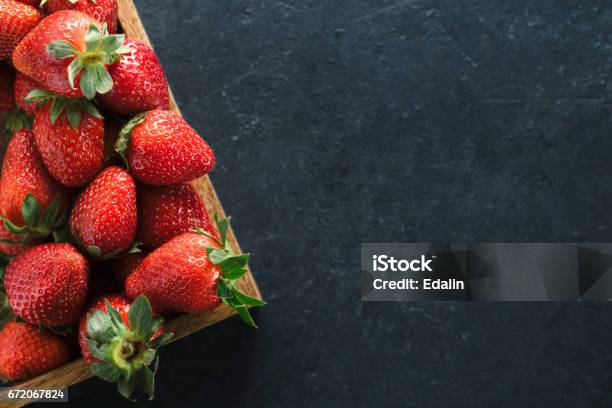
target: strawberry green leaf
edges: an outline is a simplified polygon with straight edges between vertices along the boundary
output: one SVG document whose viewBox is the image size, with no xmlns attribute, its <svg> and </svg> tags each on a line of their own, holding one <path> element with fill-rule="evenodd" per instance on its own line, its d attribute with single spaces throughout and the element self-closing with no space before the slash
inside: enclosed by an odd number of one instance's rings
<svg viewBox="0 0 612 408">
<path fill-rule="evenodd" d="M 22 129 L 31 129 L 33 125 L 33 119 L 20 109 L 16 108 L 8 112 L 6 118 L 5 129 L 8 134 L 12 134 Z"/>
<path fill-rule="evenodd" d="M 152 319 L 151 323 L 144 334 L 145 339 L 150 339 L 159 329 L 162 325 L 164 321 L 163 317 L 157 316 L 153 316 Z"/>
<path fill-rule="evenodd" d="M 242 304 L 249 306 L 261 307 L 267 304 L 266 302 L 249 296 L 241 292 L 236 288 L 235 287 L 231 287 L 231 292 L 235 299 Z"/>
<path fill-rule="evenodd" d="M 58 216 L 59 209 L 61 202 L 61 197 L 57 195 L 47 207 L 43 213 L 41 224 L 50 228 L 54 225 Z"/>
<path fill-rule="evenodd" d="M 64 110 L 66 106 L 66 99 L 64 98 L 54 98 L 52 104 L 50 112 L 50 117 L 52 125 L 53 124 L 55 124 L 57 120 Z"/>
<path fill-rule="evenodd" d="M 218 214 L 215 213 L 214 216 L 215 223 L 219 232 L 221 238 L 221 242 L 225 247 L 225 244 L 227 240 L 227 233 L 229 228 L 231 217 L 223 218 L 224 219 L 219 219 Z"/>
<path fill-rule="evenodd" d="M 109 35 L 104 37 L 101 44 L 101 50 L 108 54 L 114 53 L 121 49 L 125 41 L 125 35 L 121 34 L 115 35 Z"/>
<path fill-rule="evenodd" d="M 2 219 L 4 225 L 7 230 L 14 234 L 21 234 L 27 231 L 27 227 L 19 227 L 14 225 L 11 221 L 0 216 L 0 219 Z"/>
<path fill-rule="evenodd" d="M 78 75 L 83 69 L 84 68 L 82 60 L 80 58 L 76 58 L 69 64 L 68 69 L 68 79 L 72 89 L 76 89 L 75 82 L 76 78 Z"/>
<path fill-rule="evenodd" d="M 229 287 L 224 279 L 219 279 L 218 283 L 217 294 L 218 297 L 223 299 L 232 297 L 232 294 Z"/>
<path fill-rule="evenodd" d="M 174 333 L 165 333 L 160 336 L 152 340 L 151 340 L 150 344 L 152 348 L 157 349 L 170 342 L 170 340 L 174 337 Z"/>
<path fill-rule="evenodd" d="M 27 226 L 30 227 L 34 227 L 37 223 L 39 219 L 40 215 L 40 205 L 37 199 L 33 195 L 28 193 L 25 198 L 22 204 L 22 215 Z"/>
<path fill-rule="evenodd" d="M 88 337 L 101 343 L 108 343 L 114 338 L 116 334 L 110 319 L 109 315 L 100 310 L 95 310 L 88 316 L 87 323 L 87 333 Z"/>
<path fill-rule="evenodd" d="M 223 270 L 222 275 L 225 279 L 230 280 L 237 280 L 244 276 L 247 272 L 246 269 L 239 267 L 241 268 L 235 268 L 227 270 Z"/>
<path fill-rule="evenodd" d="M 257 328 L 257 326 L 252 318 L 251 314 L 246 306 L 242 305 L 243 306 L 233 306 L 236 311 L 242 320 L 248 325 L 254 328 Z"/>
<path fill-rule="evenodd" d="M 149 367 L 152 371 L 153 375 L 156 375 L 157 372 L 159 367 L 159 355 L 157 352 L 154 361 L 149 366 Z"/>
<path fill-rule="evenodd" d="M 77 129 L 79 125 L 81 120 L 81 111 L 79 107 L 78 107 L 73 103 L 68 103 L 67 105 L 66 112 L 67 118 L 70 125 L 73 129 Z"/>
<path fill-rule="evenodd" d="M 211 247 L 207 248 L 207 253 L 210 260 L 213 264 L 220 264 L 229 258 L 231 255 L 225 251 Z"/>
<path fill-rule="evenodd" d="M 112 78 L 108 72 L 104 68 L 104 66 L 96 65 L 93 68 L 96 75 L 96 82 L 95 80 L 96 88 L 96 92 L 100 94 L 106 94 L 111 90 L 113 86 L 113 82 Z"/>
<path fill-rule="evenodd" d="M 121 376 L 121 370 L 109 362 L 102 362 L 100 363 L 95 363 L 91 365 L 91 372 L 98 377 L 106 381 L 113 383 L 118 382 Z"/>
<path fill-rule="evenodd" d="M 86 34 L 85 37 L 86 50 L 96 50 L 100 47 L 102 40 L 102 34 L 99 28 L 94 24 L 90 24 L 90 25 Z"/>
<path fill-rule="evenodd" d="M 155 382 L 154 375 L 148 367 L 143 367 L 134 374 L 136 384 L 137 388 L 149 396 L 149 400 L 153 399 L 154 397 Z"/>
<path fill-rule="evenodd" d="M 25 101 L 29 103 L 42 103 L 47 102 L 55 97 L 55 95 L 45 90 L 37 89 L 33 89 L 35 90 L 30 91 L 26 97 L 25 96 Z"/>
<path fill-rule="evenodd" d="M 108 344 L 100 344 L 96 341 L 92 339 L 87 339 L 86 341 L 88 349 L 95 358 L 102 360 L 109 360 L 110 356 L 110 353 Z"/>
<path fill-rule="evenodd" d="M 218 240 L 219 239 L 207 231 L 198 228 L 191 231 L 193 232 L 202 235 L 206 236 L 212 239 L 220 245 L 222 246 L 222 243 Z M 211 249 L 211 250 L 216 248 L 210 247 Z"/>
<path fill-rule="evenodd" d="M 239 268 L 243 268 L 248 264 L 249 254 L 241 254 L 227 257 L 219 263 L 223 275 L 227 271 Z M 213 263 L 217 263 L 214 260 Z"/>
<path fill-rule="evenodd" d="M 128 400 L 132 400 L 131 397 L 134 391 L 135 387 L 135 380 L 134 376 L 129 373 L 122 373 L 122 377 L 117 384 L 117 388 L 119 393 Z"/>
<path fill-rule="evenodd" d="M 124 333 L 128 330 L 125 325 L 119 313 L 108 301 L 105 302 L 106 308 L 106 314 L 109 318 L 112 327 L 115 333 Z"/>
<path fill-rule="evenodd" d="M 146 367 L 147 366 L 153 362 L 157 354 L 155 350 L 153 349 L 148 349 L 144 351 L 143 356 L 143 363 Z"/>
<path fill-rule="evenodd" d="M 140 335 L 143 339 L 148 340 L 145 336 L 149 332 L 149 328 L 152 323 L 152 310 L 151 305 L 147 297 L 141 294 L 132 304 L 128 313 L 128 317 L 131 329 L 136 335 Z"/>
<path fill-rule="evenodd" d="M 47 47 L 47 52 L 52 56 L 58 59 L 63 59 L 76 56 L 80 53 L 76 46 L 69 42 L 64 40 L 56 40 L 49 43 Z"/>
<path fill-rule="evenodd" d="M 97 70 L 93 66 L 89 66 L 83 70 L 83 74 L 80 80 L 80 87 L 83 94 L 86 98 L 91 99 L 95 98 L 96 90 Z"/>
<path fill-rule="evenodd" d="M 85 98 L 77 98 L 76 101 L 82 110 L 95 117 L 99 119 L 104 119 L 104 118 L 97 109 L 91 101 L 90 101 Z"/>
<path fill-rule="evenodd" d="M 115 150 L 120 156 L 126 165 L 128 167 L 127 151 L 129 144 L 132 130 L 138 125 L 144 122 L 146 113 L 141 113 L 132 118 L 120 131 L 119 136 L 115 145 Z"/>
</svg>

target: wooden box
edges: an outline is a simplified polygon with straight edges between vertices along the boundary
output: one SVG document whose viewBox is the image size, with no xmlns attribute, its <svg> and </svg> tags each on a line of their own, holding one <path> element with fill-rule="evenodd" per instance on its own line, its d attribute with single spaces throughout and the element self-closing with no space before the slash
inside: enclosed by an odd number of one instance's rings
<svg viewBox="0 0 612 408">
<path fill-rule="evenodd" d="M 60 388 L 71 386 L 87 379 L 92 376 L 88 367 L 83 360 L 79 358 L 63 366 L 27 381 L 16 384 L 11 388 L 37 389 Z M 236 313 L 224 304 L 211 311 L 190 315 L 183 315 L 173 319 L 166 323 L 167 330 L 175 334 L 173 342 L 203 328 L 228 318 Z M 119 6 L 119 18 L 120 24 L 127 37 L 139 40 L 151 44 L 132 0 L 118 0 Z M 206 203 L 207 209 L 211 217 L 216 212 L 221 216 L 225 216 L 222 206 L 209 178 L 206 176 L 192 182 Z M 261 294 L 250 270 L 237 284 L 241 290 L 251 296 L 261 299 Z M 227 236 L 236 251 L 240 251 L 240 247 L 231 228 Z M 179 109 L 171 93 L 171 109 L 180 114 Z M 29 402 L 22 400 L 14 404 L 6 405 L 17 407 L 25 405 Z M 4 397 L 8 390 L 0 391 L 0 397 Z M 1 402 L 0 406 L 6 406 Z"/>
</svg>

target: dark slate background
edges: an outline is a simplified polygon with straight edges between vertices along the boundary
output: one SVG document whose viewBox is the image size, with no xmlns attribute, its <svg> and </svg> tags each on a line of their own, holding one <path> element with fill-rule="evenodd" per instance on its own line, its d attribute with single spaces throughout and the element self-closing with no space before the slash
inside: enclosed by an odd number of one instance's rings
<svg viewBox="0 0 612 408">
<path fill-rule="evenodd" d="M 166 68 L 170 82 L 185 116 L 215 148 L 220 162 L 212 177 L 244 248 L 253 253 L 252 268 L 270 305 L 256 315 L 260 330 L 253 331 L 234 318 L 162 349 L 156 400 L 147 406 L 302 407 L 609 407 L 612 402 L 612 307 L 602 304 L 469 304 L 451 303 L 361 304 L 359 286 L 359 246 L 360 242 L 417 241 L 612 241 L 611 124 L 612 5 L 609 1 L 407 0 L 223 0 L 136 0 L 146 27 Z M 71 389 L 70 399 L 79 406 L 135 406 L 121 401 L 110 384 L 92 380 Z"/>
</svg>

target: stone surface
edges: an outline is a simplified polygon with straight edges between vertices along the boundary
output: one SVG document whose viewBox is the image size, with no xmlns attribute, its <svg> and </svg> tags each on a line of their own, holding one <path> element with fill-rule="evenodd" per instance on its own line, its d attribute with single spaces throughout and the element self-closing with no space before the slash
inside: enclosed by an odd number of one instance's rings
<svg viewBox="0 0 612 408">
<path fill-rule="evenodd" d="M 252 267 L 270 305 L 256 314 L 260 329 L 254 332 L 234 318 L 167 347 L 162 351 L 156 400 L 147 406 L 302 407 L 562 407 L 609 407 L 612 400 L 612 307 L 605 304 L 453 304 L 361 304 L 359 298 L 359 246 L 360 242 L 417 241 L 608 241 L 612 240 L 611 121 L 612 7 L 604 1 L 404 0 L 272 1 L 136 0 L 184 114 L 218 152 L 219 164 L 212 177 L 243 247 L 253 253 Z M 108 383 L 89 381 L 71 389 L 70 400 L 83 406 L 127 406 Z"/>
</svg>

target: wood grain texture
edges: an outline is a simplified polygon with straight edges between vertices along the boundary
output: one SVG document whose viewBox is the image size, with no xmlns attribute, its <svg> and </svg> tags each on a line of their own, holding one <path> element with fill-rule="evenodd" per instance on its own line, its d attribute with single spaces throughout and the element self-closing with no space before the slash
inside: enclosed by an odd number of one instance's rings
<svg viewBox="0 0 612 408">
<path fill-rule="evenodd" d="M 15 385 L 11 388 L 35 389 L 40 388 L 59 388 L 68 387 L 90 378 L 91 374 L 88 367 L 82 359 L 77 359 L 63 366 L 32 379 Z M 189 315 L 182 315 L 173 319 L 166 324 L 168 331 L 174 332 L 175 336 L 172 341 L 178 340 L 204 328 L 235 315 L 234 310 L 222 304 L 212 311 Z M 142 41 L 150 45 L 149 39 L 140 19 L 136 8 L 132 0 L 118 0 L 119 6 L 119 18 L 121 26 L 128 37 Z M 225 213 L 208 175 L 191 182 L 204 200 L 210 217 L 215 213 L 224 218 Z M 238 283 L 240 289 L 251 296 L 261 299 L 263 298 L 249 267 L 248 272 Z M 235 251 L 241 251 L 239 244 L 231 227 L 228 234 L 228 239 Z M 16 403 L 0 403 L 0 407 L 20 407 L 26 405 L 30 402 L 23 400 Z M 171 110 L 180 114 L 180 111 L 171 92 Z M 0 397 L 4 397 L 9 390 L 0 391 Z"/>
</svg>

